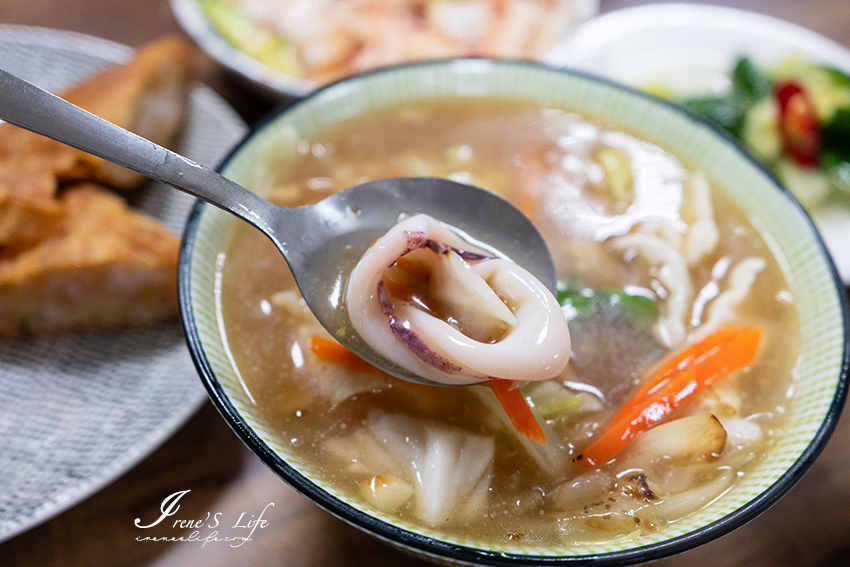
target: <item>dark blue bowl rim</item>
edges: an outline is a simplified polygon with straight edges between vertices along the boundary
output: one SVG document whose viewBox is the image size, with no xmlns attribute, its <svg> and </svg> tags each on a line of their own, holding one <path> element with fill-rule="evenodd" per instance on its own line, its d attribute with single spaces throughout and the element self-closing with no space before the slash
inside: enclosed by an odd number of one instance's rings
<svg viewBox="0 0 850 567">
<path fill-rule="evenodd" d="M 659 559 L 681 553 L 705 544 L 742 526 L 770 508 L 799 481 L 822 451 L 834 430 L 846 399 L 850 371 L 850 303 L 840 277 L 823 240 L 808 214 L 777 178 L 744 148 L 740 142 L 725 131 L 703 120 L 683 107 L 592 73 L 553 67 L 536 61 L 477 58 L 465 58 L 494 65 L 530 66 L 605 84 L 668 107 L 688 120 L 708 129 L 741 152 L 753 165 L 769 178 L 813 236 L 822 256 L 828 264 L 842 313 L 844 332 L 843 360 L 832 404 L 812 440 L 792 466 L 771 486 L 751 501 L 729 514 L 692 532 L 663 541 L 629 549 L 590 555 L 526 555 L 485 550 L 444 542 L 406 530 L 373 517 L 327 493 L 284 461 L 266 445 L 244 421 L 225 393 L 209 363 L 196 327 L 190 298 L 191 282 L 191 257 L 201 217 L 207 205 L 198 200 L 190 215 L 183 235 L 178 264 L 178 294 L 181 319 L 191 356 L 211 400 L 228 424 L 245 444 L 274 472 L 296 490 L 333 515 L 354 526 L 393 544 L 428 555 L 448 560 L 500 567 L 590 563 L 602 567 L 630 565 Z M 220 172 L 251 137 L 283 114 L 341 83 L 348 83 L 370 75 L 392 73 L 400 69 L 446 65 L 462 59 L 411 62 L 367 71 L 340 79 L 303 97 L 282 105 L 258 122 L 232 150 L 217 168 Z"/>
</svg>

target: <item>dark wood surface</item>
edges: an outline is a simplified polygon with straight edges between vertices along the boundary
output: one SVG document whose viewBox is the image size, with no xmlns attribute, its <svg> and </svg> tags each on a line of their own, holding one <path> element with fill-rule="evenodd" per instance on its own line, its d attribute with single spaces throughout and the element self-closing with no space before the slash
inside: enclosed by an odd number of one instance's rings
<svg viewBox="0 0 850 567">
<path fill-rule="evenodd" d="M 244 447 L 208 402 L 186 425 L 154 453 L 104 490 L 51 520 L 0 545 L 0 566 L 119 566 L 198 567 L 273 565 L 294 567 L 426 565 L 331 517 L 283 483 Z M 735 532 L 693 551 L 655 563 L 665 567 L 850 566 L 850 420 L 845 415 L 822 455 L 795 488 L 768 511 Z M 78 31 L 137 46 L 165 34 L 181 32 L 165 0 L 0 0 L 0 23 L 27 24 Z M 850 47 L 850 0 L 729 0 L 714 3 L 741 7 L 799 23 Z M 189 538 L 193 530 L 159 526 L 142 531 L 133 524 L 138 517 L 144 525 L 155 520 L 166 495 L 191 489 L 180 501 L 181 509 L 172 519 L 218 521 L 218 537 L 250 536 L 250 541 L 176 541 L 136 541 L 141 535 Z M 206 59 L 200 78 L 223 96 L 251 124 L 275 106 Z M 643 2 L 633 0 L 602 0 L 603 12 Z M 253 531 L 245 525 L 261 515 L 263 521 Z"/>
</svg>

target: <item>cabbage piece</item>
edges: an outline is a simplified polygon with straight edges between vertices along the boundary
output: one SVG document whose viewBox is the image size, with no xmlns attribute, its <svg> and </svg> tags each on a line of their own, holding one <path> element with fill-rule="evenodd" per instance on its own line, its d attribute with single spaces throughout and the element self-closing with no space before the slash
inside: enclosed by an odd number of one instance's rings
<svg viewBox="0 0 850 567">
<path fill-rule="evenodd" d="M 537 413 L 546 420 L 562 420 L 574 422 L 589 414 L 601 411 L 604 407 L 601 397 L 594 395 L 587 391 L 574 390 L 556 380 L 550 380 L 529 384 L 526 388 L 527 397 L 531 400 L 532 406 Z"/>
<path fill-rule="evenodd" d="M 414 491 L 411 485 L 392 475 L 377 474 L 369 477 L 362 482 L 360 493 L 362 498 L 378 509 L 388 512 L 394 512 L 406 503 L 411 497 Z"/>
<path fill-rule="evenodd" d="M 351 473 L 363 475 L 361 483 L 361 496 L 366 485 L 365 499 L 372 504 L 393 511 L 406 503 L 407 486 L 411 487 L 412 500 L 409 504 L 418 518 L 426 524 L 433 527 L 469 521 L 482 516 L 488 503 L 495 450 L 494 438 L 471 434 L 465 431 L 435 423 L 425 423 L 402 416 L 375 412 L 370 415 L 366 425 L 348 436 L 333 438 L 325 442 L 324 448 L 330 456 L 345 464 L 345 468 Z M 392 493 L 376 494 L 371 489 L 375 478 L 379 483 L 382 478 L 389 479 L 387 487 Z"/>
<path fill-rule="evenodd" d="M 498 337 L 508 330 L 516 327 L 519 323 L 517 318 L 481 276 L 453 250 L 449 249 L 438 256 L 440 260 L 434 263 L 430 276 L 429 286 L 432 298 L 446 313 L 451 313 L 464 334 L 481 341 L 486 341 L 490 337 Z"/>
<path fill-rule="evenodd" d="M 664 467 L 702 462 L 717 458 L 722 452 L 726 442 L 727 434 L 720 421 L 712 414 L 698 414 L 662 423 L 636 436 L 624 453 L 620 461 L 620 467 L 624 470 L 635 468 L 647 469 L 655 462 L 662 463 Z"/>
<path fill-rule="evenodd" d="M 477 387 L 470 389 L 484 405 L 489 416 L 493 417 L 493 425 L 512 437 L 516 444 L 523 449 L 539 468 L 549 474 L 553 474 L 562 468 L 569 458 L 570 451 L 561 436 L 557 434 L 550 424 L 540 419 L 537 420 L 547 439 L 542 444 L 519 433 L 512 424 L 509 417 L 490 388 Z"/>
<path fill-rule="evenodd" d="M 382 389 L 388 386 L 389 377 L 375 370 L 363 370 L 319 359 L 309 348 L 311 337 L 317 335 L 330 338 L 327 332 L 320 324 L 299 293 L 294 290 L 284 290 L 271 295 L 270 304 L 272 309 L 285 312 L 289 320 L 289 326 L 294 331 L 295 339 L 289 346 L 290 352 L 294 367 L 293 371 L 296 381 L 334 405 L 357 395 Z M 286 402 L 292 404 L 293 409 L 305 401 L 302 396 L 289 397 Z"/>
<path fill-rule="evenodd" d="M 631 156 L 625 149 L 609 146 L 603 146 L 596 151 L 595 156 L 602 166 L 605 172 L 605 177 L 608 182 L 608 186 L 612 199 L 616 202 L 630 202 L 630 198 L 633 192 L 633 183 L 631 164 Z"/>
</svg>

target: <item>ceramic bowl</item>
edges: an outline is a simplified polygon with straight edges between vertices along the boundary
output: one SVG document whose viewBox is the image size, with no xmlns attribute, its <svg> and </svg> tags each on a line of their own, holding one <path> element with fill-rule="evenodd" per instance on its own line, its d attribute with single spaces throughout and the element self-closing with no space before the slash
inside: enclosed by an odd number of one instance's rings
<svg viewBox="0 0 850 567">
<path fill-rule="evenodd" d="M 183 29 L 197 44 L 205 52 L 238 76 L 272 97 L 294 97 L 306 94 L 319 86 L 317 82 L 275 69 L 250 56 L 227 40 L 211 22 L 197 0 L 170 0 L 173 14 Z M 579 25 L 597 14 L 599 10 L 599 0 L 561 0 L 572 4 L 573 21 L 563 30 L 565 38 Z"/>
<path fill-rule="evenodd" d="M 319 90 L 272 115 L 239 146 L 221 168 L 225 175 L 249 187 L 269 148 L 282 152 L 293 151 L 296 138 L 363 113 L 405 101 L 435 97 L 506 97 L 537 100 L 602 119 L 667 148 L 676 148 L 680 159 L 706 172 L 719 189 L 757 220 L 778 259 L 797 302 L 801 338 L 801 354 L 795 368 L 796 392 L 786 434 L 762 463 L 731 490 L 701 510 L 654 533 L 606 545 L 541 547 L 459 540 L 421 526 L 403 523 L 372 511 L 303 466 L 283 442 L 263 422 L 244 391 L 219 328 L 216 289 L 216 263 L 237 220 L 214 207 L 199 205 L 190 219 L 180 259 L 180 299 L 184 325 L 195 361 L 214 404 L 245 443 L 279 476 L 332 514 L 394 545 L 431 558 L 468 565 L 533 565 L 591 561 L 596 565 L 619 565 L 656 559 L 700 545 L 734 529 L 761 513 L 792 487 L 818 455 L 833 430 L 845 398 L 848 375 L 848 308 L 845 290 L 815 228 L 794 199 L 730 139 L 676 107 L 636 91 L 584 74 L 558 70 L 535 63 L 474 59 L 407 64 L 355 76 Z"/>
<path fill-rule="evenodd" d="M 850 49 L 805 27 L 759 13 L 722 6 L 672 3 L 644 5 L 613 11 L 587 22 L 558 45 L 548 56 L 552 64 L 589 72 L 637 87 L 653 84 L 666 86 L 680 94 L 702 94 L 722 90 L 729 85 L 729 71 L 739 56 L 746 55 L 761 68 L 769 68 L 793 57 L 799 57 L 850 73 Z M 850 285 L 850 217 L 850 204 L 837 200 L 810 213 L 821 233 L 846 285 Z"/>
</svg>

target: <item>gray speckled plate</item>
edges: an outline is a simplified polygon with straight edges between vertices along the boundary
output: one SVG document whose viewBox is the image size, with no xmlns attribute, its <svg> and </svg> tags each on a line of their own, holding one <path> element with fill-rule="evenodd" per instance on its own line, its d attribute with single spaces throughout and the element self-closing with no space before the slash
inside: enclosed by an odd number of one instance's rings
<svg viewBox="0 0 850 567">
<path fill-rule="evenodd" d="M 185 346 L 182 330 L 176 323 L 150 329 L 86 334 L 43 340 L 0 340 L 0 542 L 46 520 L 97 491 L 147 456 L 187 420 L 207 397 Z M 129 47 L 83 35 L 41 28 L 0 25 L 0 67 L 51 91 L 64 88 L 104 65 L 125 61 L 133 52 Z M 235 112 L 211 90 L 199 84 L 192 88 L 188 121 L 177 151 L 203 164 L 213 167 L 246 132 L 247 128 Z M 150 184 L 136 204 L 179 233 L 195 200 L 164 185 Z"/>
</svg>

